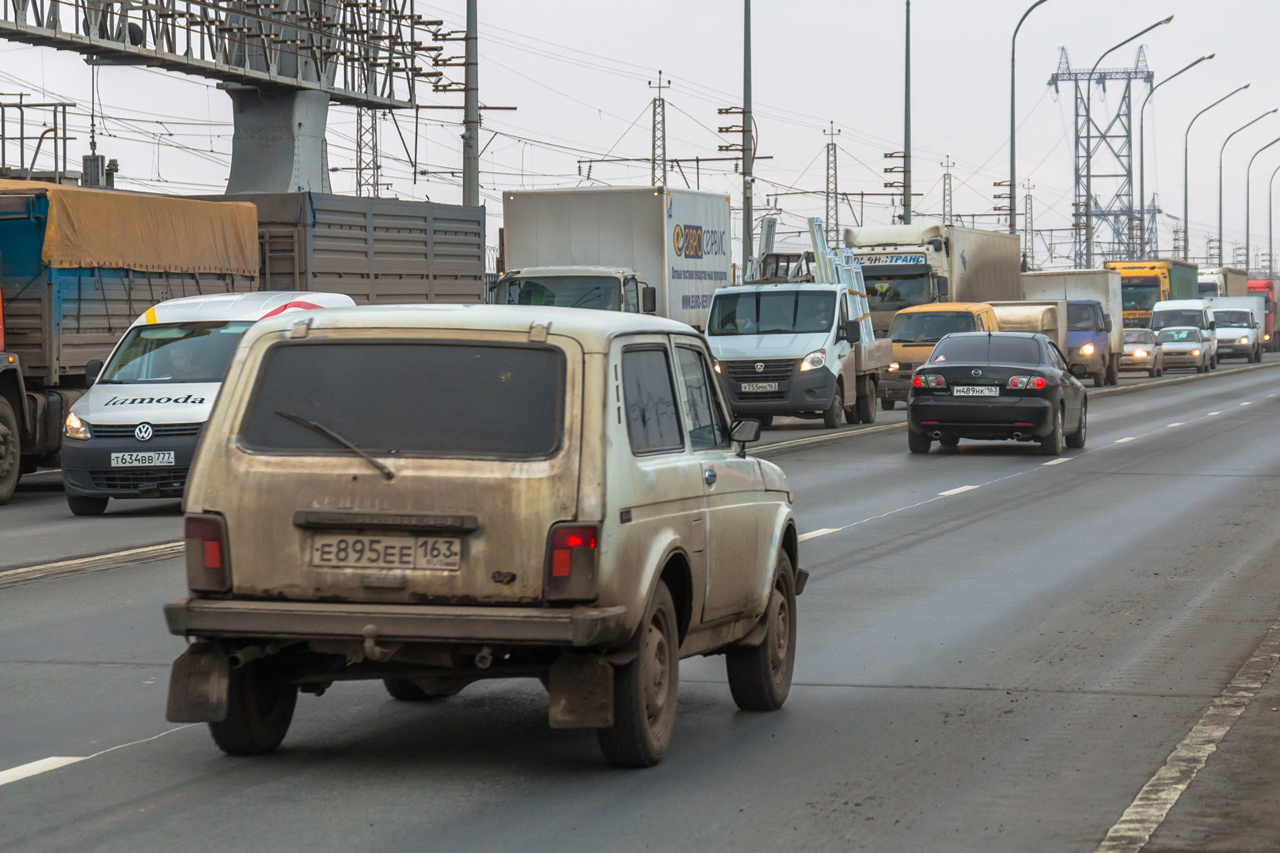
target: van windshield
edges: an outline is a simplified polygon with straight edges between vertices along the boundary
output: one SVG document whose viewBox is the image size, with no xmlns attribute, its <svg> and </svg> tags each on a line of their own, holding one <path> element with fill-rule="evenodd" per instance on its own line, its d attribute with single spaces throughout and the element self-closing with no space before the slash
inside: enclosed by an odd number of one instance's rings
<svg viewBox="0 0 1280 853">
<path fill-rule="evenodd" d="M 717 294 L 713 302 L 708 327 L 708 335 L 713 336 L 818 333 L 830 330 L 834 321 L 836 304 L 835 293 L 830 291 L 780 290 Z"/>
<path fill-rule="evenodd" d="M 1246 328 L 1252 326 L 1249 312 L 1242 310 L 1220 310 L 1215 312 L 1215 320 L 1219 328 L 1224 326 Z"/>
<path fill-rule="evenodd" d="M 97 383 L 116 384 L 141 384 L 219 382 L 223 379 L 239 340 L 254 321 L 214 321 L 142 325 L 131 328 L 102 371 Z"/>
<path fill-rule="evenodd" d="M 1204 328 L 1203 321 L 1203 312 L 1198 309 L 1181 309 L 1177 310 L 1164 310 L 1154 313 L 1151 319 L 1150 328 L 1154 330 L 1170 327 L 1187 327 Z"/>
<path fill-rule="evenodd" d="M 908 343 L 917 342 L 937 343 L 946 334 L 975 331 L 974 316 L 969 313 L 947 312 L 923 312 L 919 313 L 900 313 L 895 316 L 889 330 L 889 337 L 894 342 Z"/>
<path fill-rule="evenodd" d="M 544 346 L 492 346 L 475 344 L 320 342 L 275 345 L 266 356 L 240 430 L 241 441 L 251 450 L 326 455 L 345 452 L 333 440 L 302 422 L 315 421 L 366 453 L 384 455 L 421 455 L 472 458 L 542 458 L 559 448 L 565 403 L 565 358 L 560 350 Z"/>
<path fill-rule="evenodd" d="M 550 306 L 615 310 L 622 310 L 620 279 L 610 276 L 551 276 L 521 277 L 517 276 L 500 281 L 497 286 L 495 304 Z"/>
</svg>

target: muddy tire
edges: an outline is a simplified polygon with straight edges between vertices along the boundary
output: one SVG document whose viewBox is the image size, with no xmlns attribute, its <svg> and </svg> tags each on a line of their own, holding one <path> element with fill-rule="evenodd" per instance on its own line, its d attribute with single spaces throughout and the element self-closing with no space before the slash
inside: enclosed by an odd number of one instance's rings
<svg viewBox="0 0 1280 853">
<path fill-rule="evenodd" d="M 796 636 L 795 577 L 788 554 L 781 552 L 777 562 L 773 590 L 780 598 L 775 612 L 771 604 L 767 616 L 770 620 L 764 639 L 758 647 L 730 647 L 725 655 L 729 686 L 736 704 L 744 711 L 774 711 L 781 707 L 788 697 L 794 670 Z"/>
<path fill-rule="evenodd" d="M 21 459 L 20 434 L 15 413 L 7 399 L 0 397 L 0 505 L 4 504 L 12 497 L 21 474 Z"/>
<path fill-rule="evenodd" d="M 461 685 L 438 686 L 431 689 L 425 688 L 413 680 L 401 678 L 385 678 L 382 682 L 388 694 L 393 698 L 400 701 L 415 702 L 423 702 L 443 699 L 457 694 L 462 689 Z"/>
<path fill-rule="evenodd" d="M 597 730 L 600 747 L 608 763 L 620 767 L 647 767 L 658 763 L 669 747 L 674 726 L 678 689 L 679 641 L 675 605 L 665 582 L 660 581 L 638 629 L 640 633 L 638 654 L 635 660 L 614 669 L 614 726 Z"/>
<path fill-rule="evenodd" d="M 101 516 L 105 511 L 109 502 L 109 498 L 103 497 L 67 495 L 67 503 L 73 515 L 83 517 Z"/>
<path fill-rule="evenodd" d="M 823 413 L 823 423 L 825 428 L 829 429 L 833 429 L 839 426 L 840 420 L 844 410 L 844 401 L 842 387 L 837 383 L 833 396 L 831 404 Z"/>
<path fill-rule="evenodd" d="M 1052 456 L 1059 456 L 1063 453 L 1064 445 L 1064 430 L 1062 409 L 1058 408 L 1055 413 L 1053 428 L 1050 434 L 1040 440 L 1040 449 L 1041 455 Z"/>
<path fill-rule="evenodd" d="M 227 717 L 222 721 L 208 724 L 214 741 L 226 754 L 238 756 L 261 755 L 275 750 L 283 740 L 290 725 L 296 704 L 298 692 L 297 686 L 286 681 L 283 671 L 268 661 L 258 660 L 231 671 L 228 692 Z"/>
</svg>

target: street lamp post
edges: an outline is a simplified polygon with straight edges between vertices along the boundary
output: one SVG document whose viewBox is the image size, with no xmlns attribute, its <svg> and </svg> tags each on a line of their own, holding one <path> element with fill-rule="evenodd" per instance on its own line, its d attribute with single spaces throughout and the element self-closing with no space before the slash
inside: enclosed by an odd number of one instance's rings
<svg viewBox="0 0 1280 853">
<path fill-rule="evenodd" d="M 1268 279 L 1275 279 L 1274 271 L 1275 267 L 1274 256 L 1273 200 L 1274 182 L 1277 174 L 1280 174 L 1280 165 L 1276 169 L 1272 174 L 1269 182 L 1268 205 Z"/>
<path fill-rule="evenodd" d="M 1271 114 L 1277 112 L 1278 108 L 1272 108 L 1235 130 L 1225 138 L 1220 150 L 1218 177 L 1218 229 L 1217 233 L 1218 243 L 1217 266 L 1221 267 L 1223 263 L 1223 160 L 1226 145 L 1234 136 Z"/>
<path fill-rule="evenodd" d="M 1150 99 L 1159 88 L 1202 62 L 1214 58 L 1215 54 L 1209 54 L 1199 58 L 1158 83 L 1150 89 L 1140 108 L 1140 135 L 1139 154 L 1140 160 L 1139 215 L 1140 219 L 1138 257 L 1145 257 L 1146 241 L 1145 161 L 1145 130 L 1144 126 L 1145 108 Z"/>
<path fill-rule="evenodd" d="M 1093 268 L 1093 234 L 1092 211 L 1093 206 L 1092 185 L 1092 155 L 1093 151 L 1092 138 L 1091 98 L 1093 78 L 1098 66 L 1107 55 L 1119 48 L 1134 41 L 1157 27 L 1168 24 L 1173 20 L 1173 15 L 1151 25 L 1110 48 L 1101 55 L 1092 67 L 1087 79 L 1086 108 L 1086 192 L 1085 206 L 1086 226 L 1086 268 Z"/>
<path fill-rule="evenodd" d="M 1189 215 L 1189 193 L 1188 189 L 1189 175 L 1188 161 L 1189 141 L 1189 134 L 1192 127 L 1198 118 L 1205 113 L 1234 95 L 1249 88 L 1251 84 L 1246 83 L 1209 105 L 1194 116 L 1187 127 L 1184 137 L 1184 209 L 1183 225 L 1185 232 L 1183 261 L 1189 261 L 1190 224 Z"/>
<path fill-rule="evenodd" d="M 1251 170 L 1255 159 L 1264 151 L 1280 142 L 1279 136 L 1256 151 L 1250 159 L 1246 171 L 1246 215 L 1245 270 L 1247 278 L 1250 267 L 1251 256 L 1250 252 L 1251 200 Z"/>
<path fill-rule="evenodd" d="M 1031 12 L 1048 0 L 1036 0 L 1023 14 L 1015 27 L 1011 40 L 1010 103 L 1010 144 L 1009 190 L 1010 196 L 1009 221 L 1009 233 L 1017 233 L 1016 220 L 1016 129 L 1015 108 L 1016 90 L 1015 86 L 1016 68 L 1016 38 L 1023 23 Z"/>
</svg>

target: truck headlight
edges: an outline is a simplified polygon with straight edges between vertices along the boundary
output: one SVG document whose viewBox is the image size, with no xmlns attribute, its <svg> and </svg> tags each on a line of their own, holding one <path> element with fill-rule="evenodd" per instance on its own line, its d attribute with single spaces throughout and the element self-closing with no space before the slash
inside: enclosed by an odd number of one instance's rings
<svg viewBox="0 0 1280 853">
<path fill-rule="evenodd" d="M 803 359 L 800 368 L 802 372 L 821 368 L 825 366 L 826 354 L 825 349 L 820 349 L 809 354 Z"/>
<path fill-rule="evenodd" d="M 1238 343 L 1242 345 L 1246 345 L 1250 342 L 1247 336 L 1243 336 L 1239 339 Z"/>
<path fill-rule="evenodd" d="M 888 372 L 897 372 L 900 368 L 900 364 L 895 361 L 889 364 L 888 368 Z"/>
<path fill-rule="evenodd" d="M 86 440 L 91 438 L 90 425 L 79 418 L 74 412 L 69 412 L 64 423 L 64 435 L 68 438 L 80 440 Z"/>
<path fill-rule="evenodd" d="M 1095 351 L 1095 346 L 1091 341 L 1083 345 L 1080 350 L 1080 354 L 1087 357 L 1093 355 Z"/>
</svg>

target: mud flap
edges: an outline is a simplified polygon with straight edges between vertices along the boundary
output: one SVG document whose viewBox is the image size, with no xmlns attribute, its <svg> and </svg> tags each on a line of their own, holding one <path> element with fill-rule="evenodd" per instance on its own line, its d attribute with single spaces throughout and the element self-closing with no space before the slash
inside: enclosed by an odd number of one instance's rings
<svg viewBox="0 0 1280 853">
<path fill-rule="evenodd" d="M 176 659 L 171 670 L 166 715 L 169 722 L 220 722 L 226 719 L 230 665 L 227 653 L 211 643 L 198 642 L 189 646 L 186 652 Z"/>
<path fill-rule="evenodd" d="M 592 655 L 564 654 L 550 669 L 548 688 L 550 696 L 549 723 L 552 728 L 608 728 L 613 726 L 613 666 L 601 657 Z"/>
<path fill-rule="evenodd" d="M 777 614 L 782 602 L 782 595 L 775 589 L 771 594 L 765 613 L 761 616 L 760 620 L 750 632 L 735 644 L 741 647 L 757 647 L 762 644 L 767 634 L 770 625 L 776 621 Z"/>
</svg>

